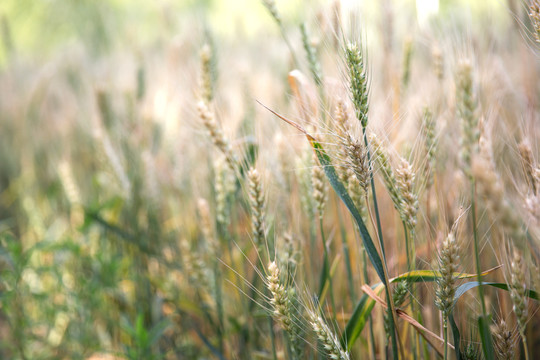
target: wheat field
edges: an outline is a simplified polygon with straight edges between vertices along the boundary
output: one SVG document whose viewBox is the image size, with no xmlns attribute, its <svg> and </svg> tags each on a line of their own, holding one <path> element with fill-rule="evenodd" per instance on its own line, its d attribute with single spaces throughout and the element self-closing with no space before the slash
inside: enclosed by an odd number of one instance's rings
<svg viewBox="0 0 540 360">
<path fill-rule="evenodd" d="M 455 1 L 444 0 L 318 1 L 241 0 L 229 1 L 52 1 L 6 0 L 0 10 L 0 359 L 535 359 L 540 347 L 540 163 L 540 4 L 539 0 Z"/>
</svg>

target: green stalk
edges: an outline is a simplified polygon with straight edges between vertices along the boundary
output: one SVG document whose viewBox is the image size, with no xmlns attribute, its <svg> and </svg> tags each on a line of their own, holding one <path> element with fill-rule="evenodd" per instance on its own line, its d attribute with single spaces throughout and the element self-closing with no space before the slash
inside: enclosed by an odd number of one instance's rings
<svg viewBox="0 0 540 360">
<path fill-rule="evenodd" d="M 370 172 L 370 179 L 372 195 L 378 233 L 378 237 L 381 250 L 385 273 L 387 280 L 389 279 L 387 265 L 382 229 L 375 188 L 373 172 Z M 392 330 L 391 337 L 393 358 L 398 360 L 398 348 L 396 331 L 395 326 L 396 322 L 395 311 L 392 296 L 391 297 L 389 286 L 385 286 L 385 291 L 388 304 L 388 314 L 392 319 Z M 369 167 L 371 168 L 372 161 L 367 138 L 366 126 L 362 127 L 364 142 L 366 150 Z"/>
<path fill-rule="evenodd" d="M 444 360 L 447 360 L 448 358 L 448 334 L 447 321 L 447 317 L 445 317 L 443 321 L 443 328 L 444 346 Z"/>
<path fill-rule="evenodd" d="M 402 221 L 404 231 L 405 239 L 406 250 L 407 266 L 409 272 L 415 270 L 415 263 L 412 258 L 413 252 L 410 250 L 414 248 L 414 232 L 415 231 L 411 230 L 411 235 L 409 238 L 409 232 L 407 227 L 404 221 Z M 418 340 L 418 332 L 411 332 L 413 357 L 416 360 L 418 357 L 417 349 L 416 345 Z M 412 295 L 411 304 L 411 311 L 415 318 L 418 318 L 416 307 L 414 301 L 414 283 L 410 283 L 411 288 L 410 290 Z M 410 242 L 410 241 L 412 241 L 412 247 Z"/>
<path fill-rule="evenodd" d="M 328 253 L 326 241 L 324 234 L 323 227 L 323 220 L 321 215 L 319 218 L 319 223 L 321 236 L 323 247 L 323 272 L 325 280 L 329 282 L 329 290 L 330 298 L 332 309 L 332 313 L 335 323 L 336 321 L 336 310 L 333 292 L 333 286 L 331 277 Z M 321 292 L 324 287 L 324 283 L 321 283 Z M 318 300 L 322 303 L 322 299 Z"/>
<path fill-rule="evenodd" d="M 409 242 L 408 230 L 406 225 L 404 221 L 402 221 L 402 225 L 403 225 L 405 239 L 406 253 L 407 267 L 408 271 L 412 271 L 413 269 L 413 267 L 411 263 L 411 250 Z"/>
<path fill-rule="evenodd" d="M 373 324 L 372 317 L 370 314 L 369 319 L 369 337 L 370 335 L 369 341 L 370 353 L 372 357 L 373 360 L 377 359 L 376 358 L 375 341 L 373 329 Z M 362 246 L 362 255 L 364 282 L 365 283 L 369 284 L 369 278 L 367 268 L 367 263 L 365 247 Z"/>
<path fill-rule="evenodd" d="M 315 267 L 316 263 L 315 259 L 317 258 L 315 249 L 316 249 L 317 236 L 316 233 L 316 221 L 314 220 L 314 216 L 310 216 L 309 219 L 309 234 L 310 246 L 309 250 L 310 254 L 309 265 L 312 270 L 317 268 Z"/>
<path fill-rule="evenodd" d="M 341 218 L 339 205 L 336 198 L 336 207 L 338 214 L 339 223 L 342 241 L 343 251 L 345 259 L 345 263 L 347 274 L 348 281 L 349 293 L 351 299 L 351 303 L 354 304 L 356 298 L 355 296 L 353 275 L 352 274 L 352 268 L 351 264 L 350 259 L 349 247 L 347 242 L 346 233 L 342 217 Z"/>
<path fill-rule="evenodd" d="M 522 340 L 524 349 L 524 352 L 525 360 L 529 360 L 529 358 L 528 345 L 527 340 L 525 336 L 522 336 Z"/>
<path fill-rule="evenodd" d="M 477 230 L 476 215 L 475 189 L 475 183 L 474 179 L 471 179 L 471 204 L 472 220 L 474 243 L 474 249 L 475 263 L 477 276 L 477 280 L 479 284 L 478 289 L 482 311 L 483 318 L 486 316 L 486 309 L 483 291 L 482 285 L 480 260 L 479 253 L 479 242 Z"/>
<path fill-rule="evenodd" d="M 277 356 L 275 339 L 275 335 L 273 329 L 273 321 L 272 316 L 268 316 L 268 321 L 270 329 L 270 335 L 271 339 L 272 349 L 273 360 L 277 360 Z"/>
<path fill-rule="evenodd" d="M 218 318 L 219 328 L 218 326 L 219 347 L 220 353 L 224 354 L 224 341 L 223 337 L 224 331 L 224 318 L 223 303 L 221 299 L 223 298 L 222 294 L 221 283 L 221 278 L 217 261 L 214 266 L 215 291 L 216 303 Z"/>
</svg>

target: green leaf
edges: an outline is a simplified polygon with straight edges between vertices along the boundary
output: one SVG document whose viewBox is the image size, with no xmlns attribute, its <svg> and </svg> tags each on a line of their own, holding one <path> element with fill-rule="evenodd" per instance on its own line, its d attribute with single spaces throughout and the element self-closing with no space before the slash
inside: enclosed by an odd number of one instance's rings
<svg viewBox="0 0 540 360">
<path fill-rule="evenodd" d="M 386 284 L 383 265 L 382 261 L 363 221 L 360 214 L 342 183 L 341 183 L 329 157 L 320 143 L 314 140 L 310 141 L 322 166 L 329 181 L 334 190 L 344 203 L 353 217 L 359 228 L 361 237 L 369 257 L 379 277 L 384 284 Z"/>
<path fill-rule="evenodd" d="M 491 315 L 487 315 L 485 316 L 478 316 L 478 322 L 479 330 L 482 343 L 482 347 L 484 355 L 486 358 L 486 360 L 495 360 L 495 354 L 492 336 L 489 328 L 492 321 L 491 319 Z"/>
<path fill-rule="evenodd" d="M 463 294 L 469 290 L 474 288 L 480 285 L 480 283 L 476 281 L 472 281 L 463 284 L 459 286 L 454 297 L 454 302 L 456 302 Z M 509 291 L 509 287 L 506 283 L 486 282 L 482 282 L 482 285 L 490 286 L 504 290 Z M 533 290 L 527 289 L 526 296 L 530 298 L 535 300 L 540 301 L 540 294 Z"/>
<path fill-rule="evenodd" d="M 493 342 L 489 328 L 491 321 L 491 316 L 485 316 L 487 317 L 480 316 L 478 319 L 479 330 L 482 342 L 483 353 L 488 360 L 495 358 L 494 351 Z M 509 291 L 509 287 L 506 283 L 486 282 L 480 283 L 476 281 L 470 281 L 459 286 L 454 297 L 454 305 L 458 299 L 468 291 L 480 285 L 490 286 L 504 290 Z M 452 324 L 453 316 L 450 316 L 453 333 L 454 335 L 457 359 L 460 360 L 459 356 L 459 331 L 454 321 Z M 533 290 L 527 290 L 526 296 L 532 299 L 539 301 L 540 299 L 539 293 Z M 456 341 L 456 334 L 457 333 L 458 338 Z"/>
<path fill-rule="evenodd" d="M 363 244 L 369 258 L 383 284 L 388 285 L 385 273 L 384 265 L 372 239 L 365 225 L 359 212 L 344 186 L 339 180 L 337 173 L 331 163 L 331 161 L 321 144 L 312 137 L 308 135 L 310 141 L 332 187 L 344 203 L 356 222 L 362 239 Z M 394 317 L 390 315 L 389 320 L 390 333 L 392 337 L 392 349 L 395 357 L 397 357 L 397 345 L 395 328 Z M 385 287 L 387 297 L 389 302 L 392 300 L 389 294 L 388 287 Z"/>
<path fill-rule="evenodd" d="M 326 251 L 323 258 L 323 263 L 320 276 L 318 297 L 319 301 L 322 301 L 323 297 L 323 293 L 326 287 L 328 286 L 329 282 L 329 271 L 328 258 L 326 255 Z M 323 245 L 326 246 L 326 244 Z"/>
<path fill-rule="evenodd" d="M 354 310 L 353 313 L 346 326 L 345 332 L 341 341 L 344 347 L 351 349 L 362 331 L 370 315 L 375 303 L 375 301 L 366 295 L 363 295 Z M 391 283 L 402 281 L 421 282 L 433 282 L 440 276 L 438 271 L 428 270 L 414 270 L 416 271 L 407 272 L 396 277 L 390 280 Z M 372 286 L 372 288 L 376 294 L 380 295 L 385 287 L 381 282 Z M 472 278 L 477 276 L 476 274 L 460 273 L 455 273 L 454 276 L 460 279 Z M 484 276 L 499 268 L 497 267 L 481 273 L 481 276 Z M 458 331 L 457 335 L 459 338 L 459 331 L 457 328 L 453 329 L 454 339 L 456 339 L 456 331 Z M 468 284 L 473 284 L 477 282 L 469 282 L 462 285 L 462 287 Z M 456 292 L 456 295 L 460 290 L 461 286 Z"/>
<path fill-rule="evenodd" d="M 454 319 L 454 315 L 452 311 L 448 317 L 449 322 L 452 330 L 454 340 L 454 344 L 456 357 L 457 360 L 461 360 L 460 342 L 461 340 L 459 329 Z"/>
<path fill-rule="evenodd" d="M 359 336 L 368 320 L 372 310 L 376 302 L 370 297 L 364 294 L 356 306 L 353 312 L 352 316 L 348 322 L 345 329 L 344 335 L 341 340 L 342 342 L 342 346 L 348 350 L 350 350 Z"/>
</svg>

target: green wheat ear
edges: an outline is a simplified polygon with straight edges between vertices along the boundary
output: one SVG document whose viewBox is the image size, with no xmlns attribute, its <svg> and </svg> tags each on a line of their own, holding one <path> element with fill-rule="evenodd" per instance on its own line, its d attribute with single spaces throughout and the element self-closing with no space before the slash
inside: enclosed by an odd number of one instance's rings
<svg viewBox="0 0 540 360">
<path fill-rule="evenodd" d="M 308 307 L 307 312 L 310 324 L 317 337 L 318 341 L 319 341 L 323 350 L 329 359 L 342 360 L 350 360 L 350 356 L 348 352 L 342 348 L 339 339 L 319 313 L 314 309 Z"/>
<path fill-rule="evenodd" d="M 368 100 L 368 84 L 364 59 L 360 48 L 355 44 L 348 44 L 345 50 L 346 60 L 349 73 L 350 89 L 352 96 L 352 100 L 354 105 L 357 118 L 361 123 L 363 128 L 367 127 L 368 117 L 368 111 L 369 107 Z"/>
</svg>

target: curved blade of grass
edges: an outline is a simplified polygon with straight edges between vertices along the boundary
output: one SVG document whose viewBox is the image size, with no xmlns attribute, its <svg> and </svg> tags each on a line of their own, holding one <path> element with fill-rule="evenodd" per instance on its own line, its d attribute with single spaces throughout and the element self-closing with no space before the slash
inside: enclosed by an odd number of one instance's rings
<svg viewBox="0 0 540 360">
<path fill-rule="evenodd" d="M 330 281 L 326 281 L 325 286 L 321 289 L 319 297 L 319 311 L 324 303 L 324 300 L 329 289 L 330 285 Z M 339 264 L 340 257 L 341 256 L 337 255 L 334 260 L 331 267 L 330 268 L 328 276 L 328 280 L 331 280 L 333 277 L 337 268 L 338 263 Z"/>
<path fill-rule="evenodd" d="M 330 276 L 329 271 L 328 258 L 327 256 L 323 256 L 323 262 L 320 276 L 318 298 L 320 302 L 323 302 L 323 300 L 329 286 L 329 280 Z"/>
<path fill-rule="evenodd" d="M 319 160 L 332 187 L 336 193 L 344 203 L 353 217 L 358 227 L 365 250 L 380 279 L 385 286 L 383 287 L 390 306 L 388 311 L 391 316 L 388 317 L 389 333 L 391 334 L 393 358 L 398 358 L 397 331 L 395 321 L 394 309 L 392 299 L 388 285 L 388 277 L 387 270 L 363 221 L 359 212 L 344 186 L 339 180 L 337 173 L 332 165 L 329 157 L 320 143 L 316 141 L 313 137 L 306 133 L 307 136 Z M 401 346 L 398 350 L 402 350 Z"/>
<path fill-rule="evenodd" d="M 359 228 L 361 237 L 369 257 L 381 281 L 386 284 L 386 278 L 384 274 L 384 270 L 382 261 L 379 255 L 359 212 L 356 208 L 346 189 L 341 183 L 328 155 L 320 143 L 303 128 L 299 125 L 290 120 L 287 119 L 259 102 L 258 103 L 262 106 L 284 121 L 297 129 L 307 137 L 317 156 L 333 189 L 345 204 L 357 224 Z"/>
<path fill-rule="evenodd" d="M 388 280 L 385 267 L 380 256 L 359 212 L 344 186 L 339 180 L 339 178 L 331 162 L 330 158 L 320 143 L 304 129 L 299 125 L 275 112 L 259 102 L 259 104 L 281 119 L 297 129 L 305 135 L 313 148 L 326 175 L 333 189 L 343 202 L 353 217 L 358 227 L 364 247 L 370 260 L 383 284 L 388 285 Z M 394 316 L 391 316 L 389 323 L 390 333 L 392 337 L 392 349 L 394 354 L 394 358 L 397 358 L 397 336 L 396 334 Z M 384 286 L 388 300 L 391 299 L 388 286 Z M 391 300 L 389 305 L 393 307 Z"/>
<path fill-rule="evenodd" d="M 495 354 L 493 340 L 490 329 L 489 328 L 492 321 L 491 319 L 491 315 L 483 315 L 478 317 L 478 323 L 479 331 L 481 339 L 483 352 L 486 360 L 495 360 Z"/>
<path fill-rule="evenodd" d="M 344 333 L 341 339 L 342 346 L 348 350 L 350 350 L 358 338 L 369 319 L 372 310 L 375 304 L 375 300 L 370 297 L 366 294 L 363 294 L 356 306 L 351 317 L 347 323 Z M 384 290 L 384 284 L 378 283 L 372 287 L 374 292 L 379 295 Z"/>
<path fill-rule="evenodd" d="M 493 341 L 489 330 L 489 326 L 491 322 L 491 317 L 489 316 L 479 316 L 478 321 L 479 331 L 481 336 L 483 352 L 487 359 L 495 359 L 494 352 Z M 456 303 L 459 298 L 468 291 L 481 285 L 486 286 L 490 286 L 504 290 L 509 291 L 509 287 L 506 283 L 486 282 L 470 281 L 459 286 L 454 297 L 454 303 Z M 452 329 L 456 345 L 456 349 L 459 349 L 459 330 L 453 319 L 452 315 L 451 322 Z M 527 289 L 526 296 L 535 300 L 540 301 L 540 294 L 533 290 Z M 459 350 L 456 350 L 456 356 L 458 360 L 460 360 Z M 455 339 L 457 334 L 457 340 Z"/>
<path fill-rule="evenodd" d="M 344 334 L 341 340 L 343 346 L 349 350 L 352 348 L 367 322 L 375 303 L 375 301 L 364 294 L 356 305 L 351 317 L 347 323 Z M 439 272 L 431 270 L 417 270 L 404 273 L 390 280 L 391 283 L 405 280 L 415 282 L 434 282 L 439 276 Z M 454 276 L 460 279 L 472 278 L 477 277 L 477 274 L 459 273 L 455 273 Z M 384 286 L 381 282 L 371 287 L 376 294 L 380 295 L 384 289 Z M 482 277 L 498 269 L 501 266 L 499 266 L 481 273 Z"/>
<path fill-rule="evenodd" d="M 342 183 L 341 183 L 329 157 L 320 143 L 310 136 L 308 134 L 308 137 L 324 170 L 327 177 L 334 190 L 344 203 L 353 217 L 360 231 L 360 234 L 367 252 L 368 256 L 378 275 L 382 282 L 386 285 L 387 281 L 385 275 L 382 260 L 368 231 L 362 219 L 360 214 Z"/>
<path fill-rule="evenodd" d="M 442 352 L 435 343 L 432 342 L 427 335 L 439 341 L 441 345 L 444 344 L 445 340 L 422 325 L 412 317 L 405 312 L 401 309 L 396 309 L 396 312 L 399 317 L 409 323 L 432 347 L 442 357 Z M 362 288 L 363 291 L 385 309 L 389 306 L 367 285 L 363 285 Z M 448 345 L 452 348 L 454 347 L 451 344 Z"/>
<path fill-rule="evenodd" d="M 454 315 L 452 310 L 449 315 L 448 318 L 452 331 L 454 340 L 454 344 L 456 357 L 457 360 L 461 360 L 460 342 L 461 340 L 459 329 L 454 319 Z"/>
<path fill-rule="evenodd" d="M 473 282 L 468 282 L 461 285 L 457 288 L 456 293 L 454 297 L 454 302 L 456 302 L 463 294 L 469 290 L 474 288 L 480 285 L 480 283 L 476 281 L 471 281 Z M 506 283 L 488 282 L 482 282 L 482 285 L 495 287 L 506 291 L 510 291 L 509 287 Z M 535 300 L 540 301 L 540 294 L 534 290 L 528 289 L 527 290 L 525 295 L 530 298 Z"/>
<path fill-rule="evenodd" d="M 416 282 L 431 282 L 435 280 L 440 277 L 440 272 L 432 270 L 415 270 L 413 271 L 407 272 L 397 276 L 397 277 L 390 279 L 390 282 L 393 283 L 399 281 L 406 280 Z M 459 273 L 457 272 L 452 275 L 457 279 L 464 279 L 476 277 L 477 275 L 475 272 L 474 274 L 468 273 Z M 491 269 L 484 271 L 479 275 L 483 276 L 487 275 L 500 268 L 502 266 L 498 266 Z"/>
</svg>

